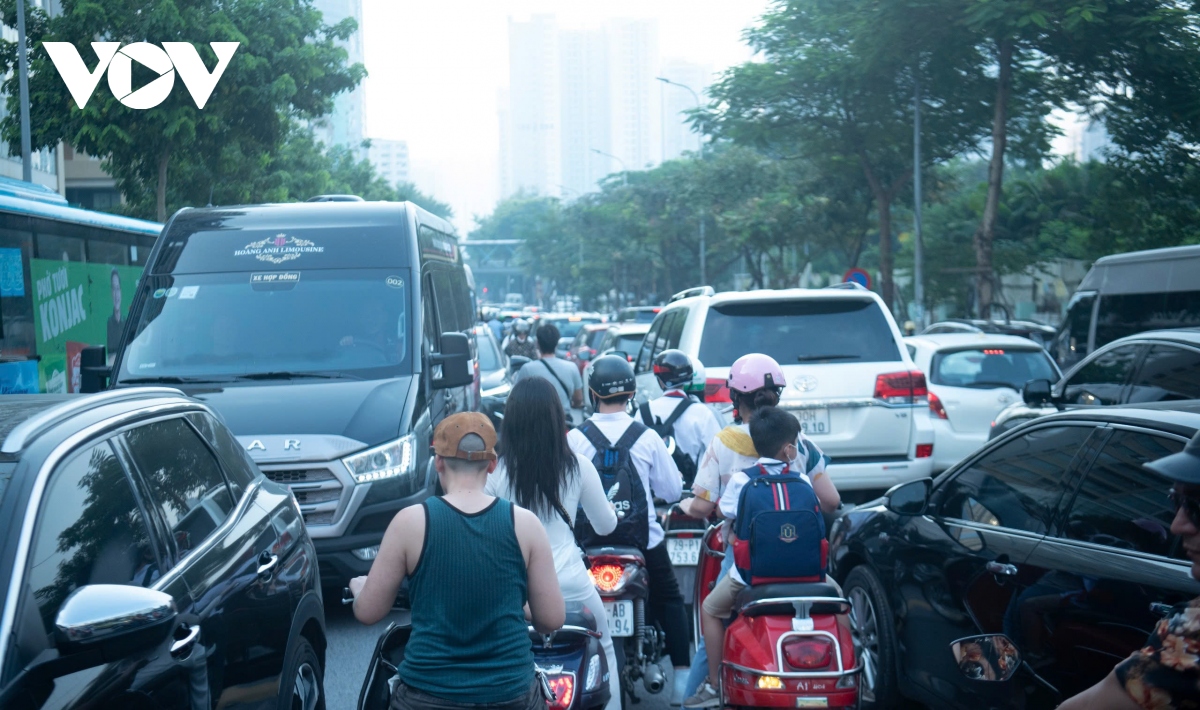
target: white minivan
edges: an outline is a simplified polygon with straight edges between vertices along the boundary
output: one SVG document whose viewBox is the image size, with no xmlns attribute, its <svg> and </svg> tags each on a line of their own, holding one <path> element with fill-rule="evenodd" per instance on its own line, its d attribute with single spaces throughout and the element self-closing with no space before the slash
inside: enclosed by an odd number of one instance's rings
<svg viewBox="0 0 1200 710">
<path fill-rule="evenodd" d="M 639 402 L 662 394 L 651 369 L 652 358 L 664 349 L 676 348 L 700 360 L 707 372 L 706 402 L 729 414 L 731 408 L 726 382 L 730 365 L 739 357 L 752 351 L 767 354 L 780 362 L 788 381 L 780 405 L 798 417 L 806 434 L 831 458 L 828 470 L 840 491 L 875 491 L 930 475 L 934 441 L 929 415 L 925 377 L 914 364 L 894 320 L 878 294 L 848 285 L 821 289 L 798 289 L 716 293 L 709 287 L 680 292 L 654 319 L 635 361 Z"/>
</svg>

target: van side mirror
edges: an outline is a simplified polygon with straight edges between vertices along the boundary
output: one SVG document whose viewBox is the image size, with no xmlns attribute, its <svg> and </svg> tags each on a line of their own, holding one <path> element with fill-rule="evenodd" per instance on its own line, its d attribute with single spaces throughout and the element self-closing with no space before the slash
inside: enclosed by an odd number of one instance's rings
<svg viewBox="0 0 1200 710">
<path fill-rule="evenodd" d="M 90 346 L 80 350 L 80 393 L 93 393 L 100 392 L 106 389 L 111 375 L 111 369 L 107 363 L 107 355 L 105 346 Z"/>
<path fill-rule="evenodd" d="M 440 340 L 440 352 L 431 355 L 429 359 L 432 375 L 431 385 L 433 389 L 446 389 L 470 385 L 475 379 L 470 367 L 470 341 L 466 334 L 455 332 L 442 333 Z"/>
<path fill-rule="evenodd" d="M 923 478 L 894 486 L 885 493 L 885 507 L 892 512 L 902 515 L 908 515 L 912 516 L 925 514 L 932 485 L 932 478 Z"/>
<path fill-rule="evenodd" d="M 125 585 L 94 584 L 81 587 L 72 592 L 62 604 L 55 619 L 55 638 L 59 653 L 68 654 L 95 650 L 105 662 L 112 662 L 137 652 L 151 649 L 164 641 L 170 633 L 177 615 L 176 605 L 172 597 L 160 591 Z"/>
<path fill-rule="evenodd" d="M 1005 635 L 982 635 L 963 638 L 951 643 L 951 651 L 960 672 L 970 680 L 1000 682 L 1009 680 L 1016 672 L 1022 661 L 1019 651 L 1014 643 Z"/>
<path fill-rule="evenodd" d="M 1027 404 L 1033 406 L 1045 406 L 1053 403 L 1052 388 L 1052 384 L 1049 380 L 1043 379 L 1029 380 L 1023 387 L 1022 392 L 1023 401 Z"/>
</svg>

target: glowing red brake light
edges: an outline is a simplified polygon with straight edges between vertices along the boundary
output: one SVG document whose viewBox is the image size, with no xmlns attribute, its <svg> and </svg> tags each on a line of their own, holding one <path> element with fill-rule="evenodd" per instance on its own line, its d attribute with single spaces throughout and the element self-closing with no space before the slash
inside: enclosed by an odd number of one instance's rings
<svg viewBox="0 0 1200 710">
<path fill-rule="evenodd" d="M 985 349 L 982 351 L 984 355 L 1004 355 L 1005 351 L 1002 349 Z"/>
<path fill-rule="evenodd" d="M 877 375 L 874 397 L 890 404 L 913 404 L 929 396 L 924 373 L 915 370 Z"/>
<path fill-rule="evenodd" d="M 726 380 L 717 378 L 707 378 L 705 386 L 705 403 L 731 403 L 730 396 Z"/>
<path fill-rule="evenodd" d="M 573 673 L 564 673 L 560 674 L 547 674 L 547 680 L 548 684 L 555 695 L 555 702 L 547 702 L 547 707 L 553 710 L 565 710 L 570 707 L 574 699 L 575 678 Z"/>
<path fill-rule="evenodd" d="M 601 565 L 593 565 L 589 570 L 589 574 L 598 591 L 603 592 L 613 592 L 621 586 L 624 570 L 622 566 L 611 564 L 603 564 Z"/>
<path fill-rule="evenodd" d="M 819 670 L 827 668 L 832 663 L 833 649 L 833 643 L 829 639 L 821 638 L 806 637 L 790 640 L 783 644 L 784 657 L 788 665 L 797 670 Z"/>
<path fill-rule="evenodd" d="M 948 415 L 940 399 L 934 392 L 928 392 L 928 402 L 931 415 L 942 420 L 948 420 Z"/>
</svg>

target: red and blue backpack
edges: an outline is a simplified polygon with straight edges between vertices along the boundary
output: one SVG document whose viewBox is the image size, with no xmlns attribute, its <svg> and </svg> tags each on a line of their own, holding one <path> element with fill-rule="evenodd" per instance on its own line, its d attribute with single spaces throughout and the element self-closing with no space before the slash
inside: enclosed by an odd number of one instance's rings
<svg viewBox="0 0 1200 710">
<path fill-rule="evenodd" d="M 786 466 L 777 474 L 770 473 L 762 464 L 744 470 L 750 479 L 740 492 L 734 531 L 737 539 L 734 545 L 735 566 L 746 585 L 824 581 L 828 552 L 825 525 L 819 501 L 810 483 Z"/>
</svg>

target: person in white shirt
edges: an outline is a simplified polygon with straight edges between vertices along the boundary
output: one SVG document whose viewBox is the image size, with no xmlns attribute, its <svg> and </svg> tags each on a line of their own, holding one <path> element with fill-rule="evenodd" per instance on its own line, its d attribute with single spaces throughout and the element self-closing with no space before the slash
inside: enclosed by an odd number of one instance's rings
<svg viewBox="0 0 1200 710">
<path fill-rule="evenodd" d="M 632 368 L 625 358 L 609 355 L 597 359 L 592 363 L 588 386 L 596 413 L 580 427 L 569 432 L 568 442 L 573 451 L 592 461 L 598 451 L 585 432 L 594 427 L 612 445 L 619 444 L 629 427 L 638 427 L 643 431 L 629 448 L 629 456 L 640 479 L 644 501 L 633 501 L 630 510 L 632 517 L 618 524 L 618 533 L 627 523 L 637 528 L 633 534 L 646 540 L 643 550 L 649 577 L 648 609 L 664 630 L 668 652 L 679 673 L 689 665 L 689 631 L 682 597 L 664 541 L 664 533 L 657 519 L 654 506 L 654 495 L 669 503 L 679 500 L 682 493 L 682 479 L 661 438 L 652 430 L 638 423 L 626 413 L 628 403 L 637 388 Z"/>
<path fill-rule="evenodd" d="M 742 489 L 750 482 L 750 473 L 756 468 L 764 475 L 777 475 L 786 471 L 795 473 L 809 486 L 813 485 L 812 479 L 800 470 L 792 471 L 788 462 L 801 459 L 798 449 L 800 433 L 799 422 L 789 414 L 774 407 L 759 409 L 749 429 L 756 450 L 770 453 L 760 457 L 750 466 L 732 473 L 719 500 L 719 509 L 726 522 L 726 530 L 731 529 L 732 522 L 737 520 Z M 713 683 L 720 676 L 726 620 L 733 615 L 737 594 L 747 586 L 737 568 L 732 568 L 718 582 L 703 602 L 701 620 L 707 655 L 708 679 L 697 692 L 683 703 L 684 708 L 700 708 L 720 706 L 720 695 Z M 736 538 L 731 532 L 728 536 L 727 557 L 732 557 L 731 551 Z M 825 512 L 832 512 L 839 500 L 831 508 L 817 495 Z M 821 539 L 805 540 L 798 544 L 820 545 Z"/>
<path fill-rule="evenodd" d="M 609 534 L 617 525 L 617 516 L 605 493 L 599 476 L 590 459 L 572 452 L 566 441 L 566 422 L 559 396 L 550 382 L 540 378 L 528 378 L 517 383 L 507 398 L 501 436 L 503 446 L 500 462 L 488 481 L 485 492 L 511 501 L 537 515 L 548 535 L 561 591 L 566 603 L 582 603 L 596 618 L 608 666 L 611 695 L 606 708 L 613 710 L 621 706 L 620 673 L 602 602 L 591 579 L 574 536 L 575 512 L 582 507 L 594 529 L 601 534 Z"/>
<path fill-rule="evenodd" d="M 682 475 L 685 486 L 692 484 L 708 444 L 721 429 L 718 419 L 709 408 L 691 399 L 683 388 L 690 384 L 697 367 L 691 358 L 682 351 L 671 349 L 663 351 L 653 359 L 653 372 L 663 392 L 661 396 L 641 406 L 639 412 L 641 421 L 663 436 L 673 436 L 676 448 L 673 457 Z"/>
<path fill-rule="evenodd" d="M 749 424 L 758 408 L 778 405 L 781 391 L 786 384 L 785 376 L 777 362 L 765 354 L 752 353 L 739 358 L 731 367 L 727 383 L 730 397 L 734 405 L 735 423 L 721 430 L 709 443 L 692 486 L 693 497 L 684 501 L 680 506 L 684 513 L 704 520 L 715 511 L 732 474 L 754 465 L 759 457 L 749 433 Z M 797 459 L 790 462 L 791 469 L 805 474 L 810 478 L 823 506 L 828 505 L 832 511 L 840 504 L 840 497 L 825 471 L 828 460 L 818 447 L 801 433 L 796 443 Z M 699 689 L 707 671 L 707 645 L 702 636 L 690 669 L 683 697 L 691 697 Z M 732 568 L 732 555 L 726 555 L 722 565 L 722 578 Z M 731 529 L 725 524 L 722 531 L 726 533 Z"/>
</svg>

